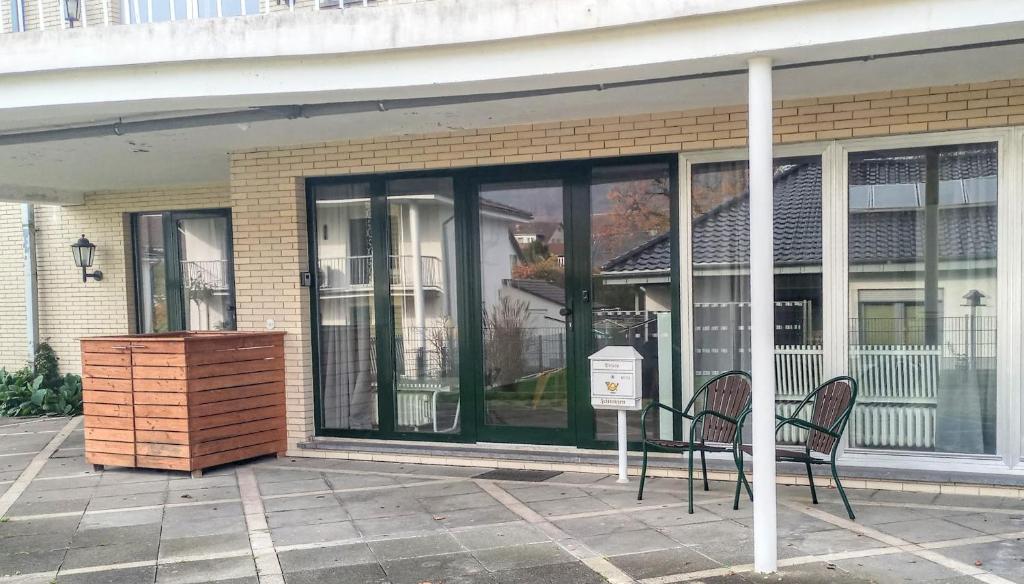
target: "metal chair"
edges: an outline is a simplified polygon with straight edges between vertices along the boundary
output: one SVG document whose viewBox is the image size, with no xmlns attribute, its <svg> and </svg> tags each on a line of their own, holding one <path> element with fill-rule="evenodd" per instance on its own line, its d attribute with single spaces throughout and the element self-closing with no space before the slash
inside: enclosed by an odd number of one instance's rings
<svg viewBox="0 0 1024 584">
<path fill-rule="evenodd" d="M 830 464 L 833 479 L 851 520 L 855 517 L 837 472 L 836 458 L 841 437 L 846 427 L 856 401 L 858 390 L 856 379 L 846 376 L 840 376 L 827 381 L 815 389 L 803 399 L 789 417 L 776 415 L 776 432 L 786 424 L 807 430 L 807 438 L 803 451 L 782 447 L 776 447 L 776 461 L 803 463 L 806 468 L 813 504 L 818 504 L 811 464 Z M 743 484 L 747 484 L 744 473 L 743 453 L 753 454 L 752 445 L 742 445 L 737 454 L 737 468 Z M 799 417 L 802 409 L 814 400 L 810 422 Z M 737 436 L 742 437 L 742 426 L 750 412 L 748 410 L 739 415 Z M 738 509 L 741 483 L 738 479 L 734 500 L 734 509 Z"/>
<path fill-rule="evenodd" d="M 749 409 L 751 398 L 751 385 L 749 373 L 741 371 L 729 371 L 713 378 L 698 389 L 682 411 L 658 402 L 652 402 L 641 413 L 641 423 L 643 462 L 637 500 L 642 500 L 647 468 L 649 450 L 688 454 L 688 487 L 689 513 L 693 514 L 693 472 L 694 450 L 700 453 L 704 490 L 709 490 L 705 452 L 732 452 L 735 461 L 737 455 L 736 448 L 739 443 L 735 438 L 738 416 Z M 646 420 L 648 413 L 653 409 L 662 409 L 674 416 L 691 420 L 689 441 L 667 440 L 647 437 Z M 702 408 L 694 414 L 690 412 L 702 397 Z"/>
</svg>

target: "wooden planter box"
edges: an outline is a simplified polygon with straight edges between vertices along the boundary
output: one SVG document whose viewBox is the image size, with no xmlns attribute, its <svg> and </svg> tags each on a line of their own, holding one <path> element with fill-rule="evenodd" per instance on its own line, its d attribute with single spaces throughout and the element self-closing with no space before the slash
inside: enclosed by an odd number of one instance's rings
<svg viewBox="0 0 1024 584">
<path fill-rule="evenodd" d="M 205 468 L 286 450 L 283 332 L 180 332 L 82 339 L 86 460 L 100 468 L 104 465 L 189 471 L 199 477 Z"/>
</svg>

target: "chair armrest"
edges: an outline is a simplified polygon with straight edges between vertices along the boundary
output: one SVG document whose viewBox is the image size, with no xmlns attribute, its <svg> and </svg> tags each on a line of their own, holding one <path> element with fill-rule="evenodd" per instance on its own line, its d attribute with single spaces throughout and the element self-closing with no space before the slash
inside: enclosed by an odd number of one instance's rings
<svg viewBox="0 0 1024 584">
<path fill-rule="evenodd" d="M 704 417 L 709 416 L 715 417 L 736 425 L 737 432 L 739 428 L 738 420 L 713 410 L 701 410 L 693 415 L 692 419 L 693 423 L 690 429 L 690 443 L 694 442 L 695 438 L 694 433 L 697 427 L 697 423 Z"/>
<path fill-rule="evenodd" d="M 662 409 L 668 411 L 677 416 L 689 419 L 693 419 L 691 416 L 682 411 L 667 405 L 655 401 L 647 405 L 643 410 L 641 414 L 641 434 L 643 442 L 647 440 L 646 433 L 646 419 L 650 410 L 655 409 Z"/>
<path fill-rule="evenodd" d="M 840 438 L 839 434 L 832 430 L 802 419 L 790 417 L 783 420 L 776 425 L 776 433 L 782 427 L 786 425 L 791 425 L 808 430 L 812 430 L 821 432 L 835 438 Z"/>
</svg>

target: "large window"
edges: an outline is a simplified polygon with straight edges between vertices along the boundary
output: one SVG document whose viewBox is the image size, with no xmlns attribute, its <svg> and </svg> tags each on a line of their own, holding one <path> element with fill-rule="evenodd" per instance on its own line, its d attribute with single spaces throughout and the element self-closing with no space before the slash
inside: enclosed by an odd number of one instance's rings
<svg viewBox="0 0 1024 584">
<path fill-rule="evenodd" d="M 993 143 L 972 145 L 854 153 L 849 157 L 849 288 L 850 372 L 860 383 L 860 395 L 851 426 L 851 447 L 988 454 L 996 453 L 996 422 L 997 148 Z"/>
<path fill-rule="evenodd" d="M 138 329 L 142 333 L 162 332 L 174 330 L 233 330 L 235 326 L 235 307 L 230 215 L 228 210 L 144 213 L 133 216 L 135 282 Z"/>
<path fill-rule="evenodd" d="M 694 372 L 695 388 L 715 375 L 732 370 L 750 371 L 750 306 L 749 257 L 751 244 L 750 232 L 748 164 L 744 161 L 693 165 L 691 176 Z M 822 247 L 821 164 L 819 158 L 777 159 L 774 172 L 774 242 L 775 350 L 777 411 L 788 416 L 797 402 L 822 380 Z M 782 441 L 796 441 L 800 436 L 794 431 L 779 436 Z"/>
</svg>

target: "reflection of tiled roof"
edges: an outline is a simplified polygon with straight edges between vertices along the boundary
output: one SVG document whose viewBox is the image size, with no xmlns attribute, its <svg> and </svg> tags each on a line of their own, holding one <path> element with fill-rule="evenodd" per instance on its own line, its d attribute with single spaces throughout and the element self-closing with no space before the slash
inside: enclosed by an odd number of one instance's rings
<svg viewBox="0 0 1024 584">
<path fill-rule="evenodd" d="M 925 182 L 926 166 L 926 156 L 918 151 L 903 156 L 881 155 L 870 153 L 852 154 L 849 172 L 850 185 L 908 184 Z M 996 176 L 998 160 L 995 145 L 982 144 L 951 151 L 939 152 L 939 180 L 955 180 L 985 176 Z"/>
<path fill-rule="evenodd" d="M 821 170 L 819 161 L 813 159 L 785 167 L 776 173 L 774 205 L 774 249 L 776 266 L 821 264 Z M 851 212 L 849 240 L 851 262 L 861 264 L 920 260 L 924 252 L 924 218 L 922 209 Z M 749 192 L 711 210 L 693 221 L 693 258 L 696 265 L 746 264 L 749 256 Z M 996 205 L 981 206 L 945 206 L 939 210 L 939 257 L 946 260 L 992 258 L 996 255 Z M 607 272 L 648 272 L 669 270 L 671 260 L 670 236 L 661 235 L 606 263 L 601 270 Z M 940 181 L 994 175 L 996 171 L 995 149 L 979 148 L 971 151 L 940 154 Z M 869 158 L 851 164 L 851 183 L 880 182 L 916 182 L 919 165 L 908 156 L 903 162 L 883 166 Z"/>
<path fill-rule="evenodd" d="M 517 289 L 561 306 L 565 305 L 565 292 L 564 288 L 550 282 L 541 280 L 525 279 L 506 279 L 503 283 L 507 286 Z"/>
<path fill-rule="evenodd" d="M 533 219 L 533 215 L 528 211 L 524 210 L 508 205 L 496 202 L 492 200 L 483 197 L 479 197 L 479 203 L 481 208 L 489 209 L 517 216 L 523 219 L 528 220 Z"/>
</svg>

